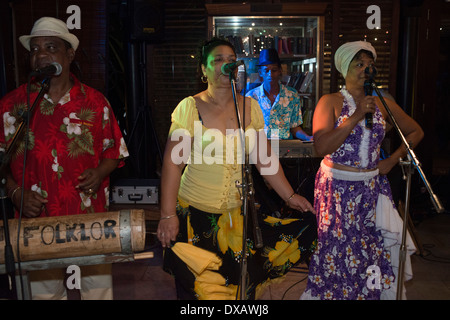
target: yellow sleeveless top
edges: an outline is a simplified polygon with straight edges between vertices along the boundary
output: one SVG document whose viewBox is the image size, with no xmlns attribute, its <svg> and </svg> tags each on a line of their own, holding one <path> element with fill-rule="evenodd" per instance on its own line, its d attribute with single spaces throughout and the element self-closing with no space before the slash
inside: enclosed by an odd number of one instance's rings
<svg viewBox="0 0 450 320">
<path fill-rule="evenodd" d="M 190 147 L 190 157 L 182 176 L 178 195 L 181 200 L 201 210 L 214 213 L 221 213 L 240 206 L 241 202 L 239 191 L 236 185 L 236 181 L 242 182 L 242 149 L 240 130 L 227 130 L 226 135 L 217 129 L 205 127 L 200 121 L 195 99 L 191 96 L 182 100 L 172 113 L 172 122 L 169 135 L 170 139 L 180 142 L 172 153 L 172 160 L 176 163 L 181 148 L 185 150 Z M 264 120 L 262 112 L 257 101 L 251 98 L 251 121 L 245 131 L 247 153 L 257 152 L 257 135 L 264 134 Z"/>
</svg>

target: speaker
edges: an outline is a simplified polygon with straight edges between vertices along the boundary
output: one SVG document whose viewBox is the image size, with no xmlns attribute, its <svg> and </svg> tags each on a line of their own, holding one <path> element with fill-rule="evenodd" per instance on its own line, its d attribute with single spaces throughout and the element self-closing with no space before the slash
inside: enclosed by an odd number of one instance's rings
<svg viewBox="0 0 450 320">
<path fill-rule="evenodd" d="M 128 4 L 129 8 L 129 20 L 130 40 L 135 41 L 151 42 L 155 43 L 162 42 L 164 38 L 164 1 L 156 0 L 130 0 Z"/>
</svg>

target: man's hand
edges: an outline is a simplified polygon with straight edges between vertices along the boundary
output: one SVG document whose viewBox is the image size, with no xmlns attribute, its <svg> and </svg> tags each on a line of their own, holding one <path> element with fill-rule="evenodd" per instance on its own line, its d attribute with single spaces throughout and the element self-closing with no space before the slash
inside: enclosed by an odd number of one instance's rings
<svg viewBox="0 0 450 320">
<path fill-rule="evenodd" d="M 92 195 L 97 192 L 100 186 L 103 179 L 103 178 L 98 169 L 96 168 L 88 168 L 78 177 L 79 183 L 76 187 L 78 189 L 82 192 L 89 196 Z"/>
<path fill-rule="evenodd" d="M 88 168 L 78 177 L 79 183 L 76 187 L 80 192 L 84 192 L 86 195 L 90 196 L 97 192 L 102 182 L 118 165 L 121 160 L 113 159 L 103 159 L 97 168 Z"/>
<path fill-rule="evenodd" d="M 22 213 L 25 217 L 30 218 L 39 217 L 43 212 L 45 216 L 46 209 L 45 205 L 49 202 L 43 196 L 36 192 L 31 190 L 24 190 L 23 201 L 23 206 Z M 11 200 L 14 205 L 19 212 L 20 210 L 21 198 L 22 188 L 21 188 L 15 192 Z"/>
</svg>

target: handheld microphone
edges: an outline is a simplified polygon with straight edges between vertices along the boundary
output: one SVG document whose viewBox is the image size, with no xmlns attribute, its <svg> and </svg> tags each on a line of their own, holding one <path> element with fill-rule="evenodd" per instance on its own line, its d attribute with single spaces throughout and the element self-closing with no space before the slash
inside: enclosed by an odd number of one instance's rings
<svg viewBox="0 0 450 320">
<path fill-rule="evenodd" d="M 232 62 L 234 63 L 223 64 L 221 68 L 221 72 L 225 75 L 228 75 L 236 70 L 239 66 L 244 64 L 244 61 L 242 60 L 238 60 L 240 61 Z"/>
<path fill-rule="evenodd" d="M 372 129 L 373 125 L 373 117 L 372 113 L 366 113 L 365 116 L 365 124 L 366 128 L 371 129 Z M 366 80 L 364 83 L 364 87 L 365 95 L 368 96 L 372 96 L 372 89 L 371 82 L 370 80 Z"/>
<path fill-rule="evenodd" d="M 45 67 L 32 71 L 31 74 L 32 75 L 39 76 L 37 75 L 44 76 L 58 76 L 62 71 L 62 67 L 59 63 L 55 62 L 54 62 L 49 65 Z"/>
<path fill-rule="evenodd" d="M 364 87 L 365 95 L 368 96 L 372 96 L 372 90 L 373 92 L 372 85 L 371 86 L 373 77 L 377 74 L 377 70 L 373 66 L 371 67 L 367 67 L 365 70 L 365 74 L 369 76 L 369 79 L 364 82 Z M 372 113 L 366 113 L 365 116 L 365 124 L 366 128 L 371 129 L 373 128 L 373 117 Z M 370 68 L 372 68 L 372 72 L 370 72 Z"/>
</svg>

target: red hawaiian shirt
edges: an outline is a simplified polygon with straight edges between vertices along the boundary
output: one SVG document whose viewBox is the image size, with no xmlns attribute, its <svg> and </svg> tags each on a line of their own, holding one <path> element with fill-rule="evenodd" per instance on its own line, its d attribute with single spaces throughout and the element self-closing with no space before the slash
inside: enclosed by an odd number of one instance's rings
<svg viewBox="0 0 450 320">
<path fill-rule="evenodd" d="M 36 107 L 30 120 L 29 139 L 25 175 L 23 171 L 24 151 L 24 142 L 19 143 L 12 157 L 10 166 L 14 178 L 18 184 L 22 186 L 22 176 L 25 176 L 24 188 L 38 192 L 49 201 L 46 205 L 46 209 L 41 216 L 55 216 L 68 215 L 92 212 L 104 212 L 108 210 L 109 201 L 109 176 L 104 180 L 96 194 L 89 197 L 75 188 L 79 182 L 78 177 L 86 168 L 96 168 L 102 159 L 124 159 L 129 155 L 121 132 L 109 103 L 100 92 L 81 83 L 71 74 L 74 84 L 70 91 L 58 102 L 54 103 L 46 95 Z M 0 150 L 4 151 L 9 144 L 20 123 L 20 112 L 27 107 L 27 85 L 25 84 L 7 94 L 0 102 L 0 108 L 3 119 L 0 123 Z M 41 82 L 33 82 L 31 88 L 30 101 L 32 105 L 41 88 Z M 124 166 L 122 160 L 118 166 Z"/>
</svg>

